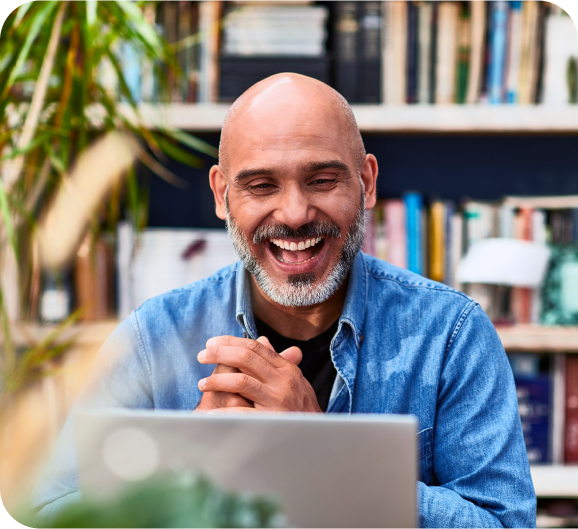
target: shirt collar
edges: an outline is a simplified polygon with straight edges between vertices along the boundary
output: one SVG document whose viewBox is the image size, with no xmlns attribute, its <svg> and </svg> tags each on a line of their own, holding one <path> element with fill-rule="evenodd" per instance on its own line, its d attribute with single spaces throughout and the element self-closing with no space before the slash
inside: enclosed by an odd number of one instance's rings
<svg viewBox="0 0 578 529">
<path fill-rule="evenodd" d="M 345 302 L 341 316 L 338 335 L 342 330 L 345 323 L 351 328 L 357 349 L 361 344 L 362 339 L 361 331 L 364 321 L 367 298 L 367 273 L 365 259 L 360 251 L 354 261 L 349 278 Z M 236 266 L 236 317 L 237 321 L 249 338 L 256 339 L 258 336 L 251 306 L 250 289 L 250 277 L 240 260 Z"/>
</svg>

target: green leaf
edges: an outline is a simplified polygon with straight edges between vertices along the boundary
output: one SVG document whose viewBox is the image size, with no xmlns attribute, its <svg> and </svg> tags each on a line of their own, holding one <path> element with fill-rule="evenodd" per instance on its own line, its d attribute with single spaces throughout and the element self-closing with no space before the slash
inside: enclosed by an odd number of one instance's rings
<svg viewBox="0 0 578 529">
<path fill-rule="evenodd" d="M 218 159 L 218 149 L 206 142 L 182 130 L 161 128 L 160 130 L 168 136 L 193 149 Z"/>
<path fill-rule="evenodd" d="M 154 135 L 155 139 L 162 150 L 170 157 L 179 162 L 194 168 L 200 168 L 203 164 L 203 160 L 176 145 L 170 141 L 159 135 Z"/>
<path fill-rule="evenodd" d="M 16 62 L 9 75 L 6 83 L 3 89 L 0 99 L 4 99 L 7 95 L 14 83 L 21 69 L 28 57 L 30 49 L 36 38 L 42 29 L 47 18 L 55 8 L 58 2 L 54 1 L 48 1 L 42 9 L 38 11 L 33 21 L 24 43 L 17 58 Z"/>
<path fill-rule="evenodd" d="M 12 247 L 15 256 L 18 261 L 18 251 L 16 241 L 15 233 L 8 201 L 8 198 L 3 185 L 2 181 L 0 179 L 0 211 L 4 220 L 5 229 L 9 242 Z"/>
<path fill-rule="evenodd" d="M 132 27 L 129 26 L 128 29 L 132 29 L 141 40 L 150 47 L 151 50 L 156 52 L 157 57 L 162 60 L 164 56 L 163 54 L 159 53 L 163 48 L 162 42 L 152 26 L 149 25 L 144 19 L 142 12 L 138 6 L 132 2 L 121 1 L 117 1 L 113 3 L 120 8 L 125 14 L 128 19 L 127 22 L 132 23 Z"/>
<path fill-rule="evenodd" d="M 0 162 L 12 159 L 23 154 L 25 154 L 33 150 L 37 147 L 41 145 L 49 139 L 49 135 L 46 133 L 41 133 L 33 140 L 29 144 L 24 147 L 20 149 L 14 149 L 4 156 L 0 157 Z"/>
<path fill-rule="evenodd" d="M 13 25 L 14 28 L 18 27 L 20 23 L 34 2 L 29 2 L 29 3 L 21 5 L 18 9 Z"/>
<path fill-rule="evenodd" d="M 93 26 L 94 25 L 96 21 L 97 9 L 97 0 L 86 0 L 86 19 L 89 26 Z"/>
</svg>

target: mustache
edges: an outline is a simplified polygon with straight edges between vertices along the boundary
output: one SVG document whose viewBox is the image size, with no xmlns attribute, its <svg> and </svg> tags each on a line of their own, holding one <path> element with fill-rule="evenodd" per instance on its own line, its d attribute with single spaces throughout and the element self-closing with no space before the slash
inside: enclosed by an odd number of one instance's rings
<svg viewBox="0 0 578 529">
<path fill-rule="evenodd" d="M 259 244 L 268 239 L 306 239 L 327 236 L 337 238 L 341 238 L 341 231 L 338 225 L 332 221 L 321 220 L 308 223 L 303 225 L 298 228 L 293 228 L 285 224 L 267 224 L 256 229 L 252 237 L 254 244 Z"/>
</svg>

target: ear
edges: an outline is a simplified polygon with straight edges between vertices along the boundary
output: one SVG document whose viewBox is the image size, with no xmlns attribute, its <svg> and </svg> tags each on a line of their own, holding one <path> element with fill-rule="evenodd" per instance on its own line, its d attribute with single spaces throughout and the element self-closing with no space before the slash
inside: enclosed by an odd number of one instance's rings
<svg viewBox="0 0 578 529">
<path fill-rule="evenodd" d="M 368 210 L 373 208 L 376 203 L 376 182 L 378 174 L 378 168 L 377 161 L 374 155 L 370 154 L 367 154 L 361 168 L 360 175 L 364 185 L 365 207 Z"/>
<path fill-rule="evenodd" d="M 215 165 L 211 167 L 209 175 L 210 185 L 211 189 L 213 192 L 215 200 L 215 210 L 216 214 L 220 219 L 225 220 L 226 218 L 226 210 L 225 195 L 228 184 L 227 178 L 218 165 Z"/>
</svg>

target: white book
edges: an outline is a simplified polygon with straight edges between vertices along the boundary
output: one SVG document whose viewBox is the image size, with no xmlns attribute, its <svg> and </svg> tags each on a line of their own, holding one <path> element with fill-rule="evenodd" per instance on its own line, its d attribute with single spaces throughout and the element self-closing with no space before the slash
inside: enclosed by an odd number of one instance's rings
<svg viewBox="0 0 578 529">
<path fill-rule="evenodd" d="M 238 256 L 226 231 L 217 229 L 159 229 L 149 228 L 139 234 L 135 242 L 130 273 L 130 296 L 131 310 L 137 308 L 148 299 L 168 291 L 181 287 L 210 276 L 223 267 L 238 261 Z M 203 246 L 188 259 L 183 258 L 185 252 L 191 245 L 204 241 Z"/>
<path fill-rule="evenodd" d="M 383 67 L 383 101 L 389 105 L 401 105 L 406 103 L 407 81 L 406 69 L 407 59 L 407 3 L 400 1 L 389 1 L 385 3 L 384 24 L 384 36 Z"/>
<path fill-rule="evenodd" d="M 437 104 L 451 104 L 455 102 L 456 79 L 457 67 L 457 37 L 459 13 L 459 8 L 458 4 L 451 2 L 441 2 L 438 9 L 438 31 L 437 54 L 436 77 L 436 97 L 435 99 Z"/>
<path fill-rule="evenodd" d="M 466 102 L 472 104 L 478 102 L 483 68 L 484 66 L 484 44 L 486 25 L 486 13 L 485 2 L 480 0 L 471 1 L 471 35 L 470 58 L 470 64 Z"/>
<path fill-rule="evenodd" d="M 561 106 L 569 103 L 569 95 L 567 75 L 569 61 L 572 57 L 578 61 L 578 33 L 573 21 L 570 17 L 563 14 L 551 14 L 546 20 L 545 64 L 543 103 L 552 106 Z"/>
<path fill-rule="evenodd" d="M 418 44 L 419 48 L 418 59 L 418 103 L 426 104 L 430 102 L 430 67 L 432 27 L 432 18 L 433 10 L 432 5 L 428 3 L 418 5 Z"/>
<path fill-rule="evenodd" d="M 455 212 L 451 218 L 451 222 L 450 263 L 450 271 L 449 286 L 461 291 L 464 287 L 456 280 L 456 273 L 458 266 L 463 254 L 463 218 L 460 212 Z"/>
<path fill-rule="evenodd" d="M 553 464 L 564 464 L 565 421 L 566 399 L 565 375 L 566 373 L 565 362 L 565 354 L 561 353 L 555 353 L 553 360 L 554 367 L 552 379 L 553 385 L 552 397 L 551 430 L 551 456 Z"/>
</svg>

